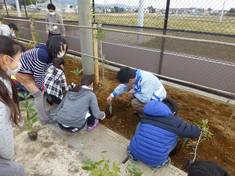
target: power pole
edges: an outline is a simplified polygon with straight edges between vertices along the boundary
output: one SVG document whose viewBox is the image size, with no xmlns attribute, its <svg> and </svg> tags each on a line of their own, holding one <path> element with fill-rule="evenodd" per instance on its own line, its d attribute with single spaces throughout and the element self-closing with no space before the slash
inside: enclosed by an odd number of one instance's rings
<svg viewBox="0 0 235 176">
<path fill-rule="evenodd" d="M 224 0 L 223 3 L 222 10 L 220 18 L 220 22 L 222 22 L 223 21 L 224 11 L 225 6 L 226 2 L 226 0 Z"/>
<path fill-rule="evenodd" d="M 105 15 L 107 13 L 106 6 L 107 2 L 108 1 L 104 0 L 104 11 Z"/>
<path fill-rule="evenodd" d="M 170 4 L 171 0 L 167 0 L 166 4 L 166 8 L 164 20 L 163 33 L 163 35 L 166 35 L 168 26 L 168 20 L 169 16 Z M 165 40 L 166 40 L 163 36 L 162 38 L 161 45 L 161 49 L 160 58 L 158 72 L 160 74 L 162 74 L 162 68 L 164 55 L 165 49 Z"/>
<path fill-rule="evenodd" d="M 17 12 L 17 16 L 20 17 L 21 17 L 21 13 L 20 9 L 19 0 L 15 0 Z"/>
<path fill-rule="evenodd" d="M 143 27 L 144 25 L 144 0 L 139 0 L 139 4 L 138 17 L 138 27 Z"/>
<path fill-rule="evenodd" d="M 92 27 L 92 11 L 91 0 L 78 0 L 79 16 L 79 25 L 82 26 Z M 92 29 L 82 28 L 80 30 L 80 38 L 81 52 L 93 56 L 93 48 L 92 33 Z M 86 56 L 82 54 L 82 60 L 83 72 L 85 75 L 90 74 L 94 74 L 94 62 L 92 57 Z"/>
<path fill-rule="evenodd" d="M 6 0 L 2 0 L 4 1 L 4 5 L 6 10 L 7 16 L 9 16 L 8 8 L 7 7 Z"/>
</svg>

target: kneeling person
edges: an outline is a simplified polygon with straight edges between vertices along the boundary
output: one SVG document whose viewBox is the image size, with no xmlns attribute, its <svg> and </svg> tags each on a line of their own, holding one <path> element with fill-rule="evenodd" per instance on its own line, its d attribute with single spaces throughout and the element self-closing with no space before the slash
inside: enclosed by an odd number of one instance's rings
<svg viewBox="0 0 235 176">
<path fill-rule="evenodd" d="M 151 100 L 163 101 L 166 97 L 167 94 L 165 89 L 163 85 L 159 79 L 151 73 L 146 71 L 140 70 L 139 69 L 135 70 L 127 67 L 123 68 L 121 68 L 117 75 L 117 79 L 121 84 L 114 89 L 114 90 L 107 99 L 108 104 L 112 103 L 113 98 L 120 95 L 125 92 L 129 92 L 129 94 L 134 97 L 131 101 L 132 106 L 134 110 L 138 113 L 142 114 L 143 113 L 144 105 L 150 101 Z"/>
<path fill-rule="evenodd" d="M 200 134 L 201 130 L 197 126 L 190 124 L 186 123 L 185 121 L 178 117 L 173 115 L 172 111 L 170 110 L 168 106 L 161 102 L 153 100 L 145 105 L 144 110 L 144 116 L 139 123 L 137 128 L 135 134 L 131 140 L 128 149 L 130 154 L 133 159 L 141 161 L 147 165 L 153 167 L 160 167 L 168 163 L 169 153 L 174 150 L 178 142 L 178 137 L 198 138 Z"/>
<path fill-rule="evenodd" d="M 95 93 L 93 91 L 94 76 L 92 75 L 87 75 L 82 78 L 80 86 L 77 86 L 70 91 L 68 91 L 66 95 L 62 101 L 57 108 L 50 113 L 51 118 L 56 120 L 60 128 L 65 131 L 73 133 L 77 132 L 84 128 L 86 126 L 87 131 L 91 131 L 98 125 L 99 121 L 99 119 L 102 120 L 105 118 L 105 113 L 101 111 L 100 111 Z"/>
</svg>

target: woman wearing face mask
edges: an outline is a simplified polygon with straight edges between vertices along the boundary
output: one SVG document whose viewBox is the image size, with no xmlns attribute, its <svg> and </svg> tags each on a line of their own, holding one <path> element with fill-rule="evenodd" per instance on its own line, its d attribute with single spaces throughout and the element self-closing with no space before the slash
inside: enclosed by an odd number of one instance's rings
<svg viewBox="0 0 235 176">
<path fill-rule="evenodd" d="M 26 89 L 33 94 L 34 98 L 34 102 L 38 113 L 38 115 L 41 121 L 47 123 L 49 120 L 45 110 L 43 102 L 43 98 L 42 89 L 45 76 L 46 68 L 47 70 L 48 65 L 52 63 L 53 58 L 60 58 L 64 56 L 66 54 L 68 47 L 66 40 L 63 37 L 59 36 L 54 36 L 50 38 L 49 38 L 46 44 L 46 45 L 41 44 L 34 48 L 23 53 L 21 57 L 21 62 L 22 66 L 20 70 L 16 75 L 16 79 L 22 84 L 23 84 Z"/>
<path fill-rule="evenodd" d="M 14 153 L 13 130 L 12 124 L 18 125 L 18 124 L 21 119 L 17 97 L 17 92 L 12 81 L 11 82 L 10 76 L 14 75 L 18 71 L 20 67 L 20 58 L 23 47 L 8 37 L 4 36 L 0 36 L 0 176 L 24 176 L 24 170 L 23 166 L 13 161 L 12 161 Z"/>
<path fill-rule="evenodd" d="M 56 9 L 55 5 L 51 3 L 47 5 L 48 11 L 49 11 L 47 15 L 46 20 L 47 24 L 46 25 L 46 30 L 48 35 L 48 39 L 49 38 L 54 35 L 60 35 L 65 36 L 65 28 L 63 24 L 63 20 L 61 16 L 55 11 Z M 61 25 L 58 25 L 59 24 Z"/>
</svg>

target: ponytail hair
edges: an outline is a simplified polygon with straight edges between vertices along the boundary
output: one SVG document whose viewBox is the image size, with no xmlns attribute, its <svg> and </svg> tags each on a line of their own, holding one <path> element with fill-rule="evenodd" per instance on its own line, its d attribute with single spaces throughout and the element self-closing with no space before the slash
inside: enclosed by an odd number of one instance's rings
<svg viewBox="0 0 235 176">
<path fill-rule="evenodd" d="M 94 84 L 95 79 L 94 75 L 84 75 L 81 80 L 81 81 L 80 85 L 75 86 L 72 90 L 72 92 L 80 92 L 78 91 L 82 88 L 80 87 L 84 85 L 88 86 L 92 84 L 93 82 Z"/>
</svg>

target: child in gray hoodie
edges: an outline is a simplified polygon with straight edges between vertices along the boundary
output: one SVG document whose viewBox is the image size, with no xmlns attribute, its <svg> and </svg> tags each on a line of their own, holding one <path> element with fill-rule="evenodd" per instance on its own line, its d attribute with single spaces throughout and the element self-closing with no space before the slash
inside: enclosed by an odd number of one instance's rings
<svg viewBox="0 0 235 176">
<path fill-rule="evenodd" d="M 57 108 L 50 113 L 50 117 L 56 121 L 61 129 L 68 132 L 73 133 L 80 131 L 82 129 L 86 126 L 86 131 L 91 131 L 95 128 L 96 128 L 99 122 L 99 119 L 102 120 L 105 118 L 105 113 L 101 111 L 100 111 L 95 93 L 93 92 L 93 88 L 94 76 L 92 75 L 87 75 L 82 78 L 80 86 L 77 86 L 70 91 L 68 91 L 66 95 L 62 101 Z"/>
</svg>

